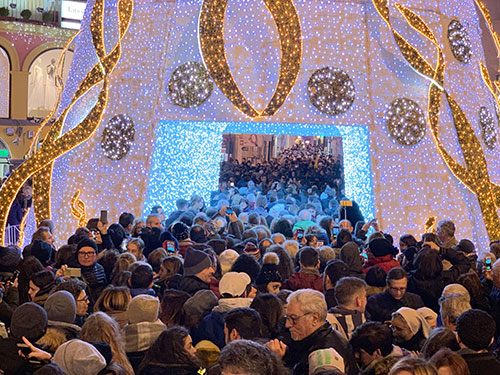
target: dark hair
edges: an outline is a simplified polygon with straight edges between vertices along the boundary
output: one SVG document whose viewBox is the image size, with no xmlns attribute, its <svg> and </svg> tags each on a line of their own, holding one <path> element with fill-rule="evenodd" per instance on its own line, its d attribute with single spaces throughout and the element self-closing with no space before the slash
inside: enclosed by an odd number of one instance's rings
<svg viewBox="0 0 500 375">
<path fill-rule="evenodd" d="M 162 264 L 165 269 L 167 273 L 166 279 L 161 281 L 166 281 L 173 277 L 173 276 L 177 274 L 181 274 L 182 275 L 184 271 L 183 268 L 183 263 L 182 259 L 177 256 L 168 256 L 162 260 Z"/>
<path fill-rule="evenodd" d="M 422 235 L 422 239 L 421 242 L 433 242 L 439 246 L 440 244 L 439 240 L 436 234 L 434 233 L 425 233 Z"/>
<path fill-rule="evenodd" d="M 141 264 L 135 268 L 132 272 L 131 276 L 130 281 L 131 288 L 148 288 L 153 280 L 154 275 L 152 270 L 149 265 Z"/>
<path fill-rule="evenodd" d="M 254 256 L 244 253 L 239 256 L 233 264 L 231 268 L 231 272 L 243 272 L 247 273 L 250 277 L 253 284 L 257 278 L 260 271 L 260 266 L 258 262 Z"/>
<path fill-rule="evenodd" d="M 131 277 L 132 273 L 131 272 L 127 270 L 123 270 L 115 275 L 113 278 L 113 280 L 112 284 L 115 286 L 129 286 L 129 281 Z"/>
<path fill-rule="evenodd" d="M 222 370 L 227 369 L 235 369 L 240 371 L 240 373 L 250 373 L 253 375 L 284 375 L 288 373 L 281 361 L 272 351 L 265 346 L 255 342 L 247 340 L 237 340 L 224 346 L 220 354 L 219 360 L 219 364 Z"/>
<path fill-rule="evenodd" d="M 76 253 L 76 245 L 63 245 L 56 251 L 55 256 L 55 261 L 54 268 L 58 269 L 62 267 L 62 265 L 63 265 L 67 264 L 69 259 Z"/>
<path fill-rule="evenodd" d="M 308 246 L 304 246 L 298 253 L 298 258 L 300 262 L 305 267 L 313 267 L 317 265 L 319 261 L 319 255 L 317 251 L 317 250 L 312 247 Z"/>
<path fill-rule="evenodd" d="M 365 277 L 365 279 L 366 283 L 370 286 L 377 287 L 384 287 L 386 284 L 386 280 L 387 274 L 384 269 L 378 266 L 372 266 L 368 271 Z"/>
<path fill-rule="evenodd" d="M 294 272 L 294 267 L 293 260 L 285 249 L 281 245 L 275 244 L 267 247 L 266 253 L 270 252 L 274 252 L 278 255 L 279 261 L 277 268 L 278 272 L 283 280 L 288 279 Z"/>
<path fill-rule="evenodd" d="M 262 337 L 273 339 L 277 338 L 279 334 L 279 324 L 280 320 L 283 316 L 283 306 L 280 299 L 276 295 L 268 293 L 257 294 L 249 307 L 255 309 L 259 313 L 262 320 Z"/>
<path fill-rule="evenodd" d="M 187 208 L 188 207 L 190 202 L 185 199 L 180 198 L 182 199 L 176 199 L 176 206 L 178 210 L 182 210 Z"/>
<path fill-rule="evenodd" d="M 212 239 L 208 241 L 207 240 L 207 245 L 210 246 L 215 253 L 216 255 L 220 255 L 222 252 L 226 250 L 226 241 L 223 239 Z"/>
<path fill-rule="evenodd" d="M 388 284 L 391 280 L 395 280 L 408 279 L 408 275 L 404 269 L 400 267 L 393 267 L 387 274 L 386 281 Z"/>
<path fill-rule="evenodd" d="M 439 256 L 438 252 L 431 248 L 423 247 L 417 254 L 413 262 L 416 272 L 419 278 L 423 280 L 431 280 L 435 279 L 440 276 L 443 270 L 442 262 Z"/>
<path fill-rule="evenodd" d="M 150 253 L 147 258 L 148 263 L 150 264 L 153 269 L 154 272 L 158 273 L 160 269 L 160 267 L 164 258 L 168 256 L 168 254 L 165 249 L 161 248 L 157 248 Z"/>
<path fill-rule="evenodd" d="M 98 256 L 97 262 L 104 268 L 106 275 L 108 279 L 110 278 L 115 264 L 119 258 L 120 254 L 117 250 L 113 249 L 107 249 L 100 253 Z"/>
<path fill-rule="evenodd" d="M 36 294 L 38 295 L 45 294 L 43 293 L 48 293 L 50 289 L 54 286 L 55 278 L 54 274 L 50 271 L 46 270 L 42 270 L 34 274 L 30 279 L 31 282 L 37 286 L 41 290 Z"/>
<path fill-rule="evenodd" d="M 48 363 L 41 367 L 32 374 L 35 375 L 66 375 L 66 372 L 56 364 L 52 363 Z"/>
<path fill-rule="evenodd" d="M 253 212 L 255 213 L 250 213 L 248 219 L 248 223 L 251 225 L 259 225 L 260 223 L 260 217 L 257 213 Z"/>
<path fill-rule="evenodd" d="M 467 363 L 464 359 L 460 354 L 456 353 L 448 348 L 442 348 L 433 355 L 429 362 L 436 367 L 437 370 L 442 367 L 448 367 L 453 375 L 470 375 L 470 371 Z"/>
<path fill-rule="evenodd" d="M 434 355 L 438 351 L 442 348 L 448 348 L 454 351 L 458 351 L 460 347 L 456 339 L 455 333 L 448 328 L 444 327 L 437 327 L 432 331 L 430 335 L 425 341 L 423 345 L 421 350 L 421 354 L 424 358 L 428 359 Z"/>
<path fill-rule="evenodd" d="M 413 247 L 417 246 L 417 241 L 413 235 L 409 234 L 406 234 L 401 236 L 399 241 L 402 242 L 408 247 L 415 246 Z"/>
<path fill-rule="evenodd" d="M 76 301 L 79 297 L 82 291 L 84 291 L 87 287 L 86 283 L 79 279 L 75 278 L 71 278 L 58 284 L 51 290 L 50 294 L 52 294 L 58 291 L 67 291 L 72 294 L 75 300 Z"/>
<path fill-rule="evenodd" d="M 20 271 L 18 281 L 19 305 L 20 305 L 31 300 L 28 294 L 29 288 L 29 282 L 32 276 L 36 273 L 44 269 L 43 265 L 41 263 L 38 259 L 32 256 L 27 256 L 18 263 L 17 269 Z"/>
<path fill-rule="evenodd" d="M 127 212 L 123 212 L 120 216 L 119 219 L 119 224 L 124 228 L 126 228 L 130 225 L 134 225 L 133 224 L 135 218 L 133 214 Z"/>
<path fill-rule="evenodd" d="M 349 242 L 353 241 L 352 234 L 347 229 L 343 228 L 341 228 L 336 238 L 336 248 L 340 248 L 345 244 L 348 242 Z"/>
<path fill-rule="evenodd" d="M 183 324 L 183 306 L 186 301 L 190 298 L 189 294 L 183 291 L 172 289 L 167 289 L 164 293 L 161 302 L 160 306 L 159 319 L 168 327 L 179 325 Z"/>
<path fill-rule="evenodd" d="M 329 242 L 330 240 L 332 234 L 331 229 L 331 225 L 333 221 L 332 217 L 330 216 L 323 216 L 320 220 L 318 224 L 326 232 Z"/>
<path fill-rule="evenodd" d="M 242 241 L 244 241 L 250 238 L 257 240 L 258 236 L 256 232 L 252 229 L 248 229 L 244 231 L 242 235 Z"/>
<path fill-rule="evenodd" d="M 98 223 L 100 219 L 98 218 L 92 218 L 90 219 L 89 219 L 86 226 L 89 230 L 96 229 L 98 228 Z"/>
<path fill-rule="evenodd" d="M 474 271 L 460 275 L 458 279 L 458 283 L 464 286 L 468 291 L 472 300 L 480 298 L 485 296 L 483 286 L 479 277 Z"/>
<path fill-rule="evenodd" d="M 383 357 L 384 357 L 390 354 L 393 349 L 392 340 L 393 342 L 393 336 L 391 328 L 384 324 L 379 322 L 366 322 L 356 328 L 352 334 L 350 341 L 353 351 L 359 353 L 361 349 L 365 350 L 368 354 L 372 354 L 379 348 Z"/>
<path fill-rule="evenodd" d="M 178 326 L 174 326 L 163 331 L 146 353 L 139 367 L 139 371 L 136 373 L 141 373 L 142 370 L 150 364 L 163 364 L 186 365 L 199 366 L 197 359 L 189 355 L 184 348 L 184 340 L 189 336 L 189 332 L 186 328 Z"/>
<path fill-rule="evenodd" d="M 328 262 L 324 271 L 324 276 L 328 277 L 333 285 L 334 286 L 341 278 L 349 276 L 350 272 L 349 268 L 346 263 L 339 259 L 335 259 Z"/>
<path fill-rule="evenodd" d="M 464 312 L 457 318 L 456 325 L 456 331 L 462 343 L 469 348 L 476 351 L 487 349 L 495 332 L 496 327 L 495 320 L 487 313 L 483 311 L 475 309 L 471 309 Z"/>
<path fill-rule="evenodd" d="M 335 297 L 339 305 L 344 305 L 352 302 L 353 297 L 362 290 L 366 290 L 367 286 L 365 282 L 361 279 L 356 277 L 344 277 L 337 281 L 335 288 Z"/>
<path fill-rule="evenodd" d="M 293 237 L 292 226 L 288 220 L 284 218 L 279 218 L 272 221 L 271 226 L 271 231 L 273 234 L 276 233 L 280 233 L 285 236 L 285 238 L 289 239 Z"/>
<path fill-rule="evenodd" d="M 255 309 L 251 308 L 242 307 L 240 308 L 236 308 L 231 310 L 225 315 L 224 320 L 228 333 L 230 333 L 234 328 L 238 332 L 243 339 L 247 339 L 252 340 L 260 337 L 262 321 L 259 313 Z"/>
</svg>

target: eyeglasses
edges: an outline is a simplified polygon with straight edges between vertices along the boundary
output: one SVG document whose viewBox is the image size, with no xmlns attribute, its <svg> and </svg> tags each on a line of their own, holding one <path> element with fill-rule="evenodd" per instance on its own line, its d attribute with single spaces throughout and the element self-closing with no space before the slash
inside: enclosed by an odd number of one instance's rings
<svg viewBox="0 0 500 375">
<path fill-rule="evenodd" d="M 395 292 L 403 292 L 407 290 L 407 287 L 403 287 L 397 288 L 393 287 L 389 287 L 389 289 Z"/>
<path fill-rule="evenodd" d="M 85 298 L 79 299 L 78 298 L 77 302 L 85 302 L 89 301 L 89 297 L 87 296 L 83 297 Z"/>
<path fill-rule="evenodd" d="M 91 257 L 96 255 L 96 252 L 79 252 L 78 255 L 81 255 L 83 257 Z"/>
<path fill-rule="evenodd" d="M 292 325 L 296 325 L 301 318 L 307 315 L 312 314 L 310 313 L 306 313 L 300 316 L 290 316 L 286 315 L 284 316 L 285 320 L 286 321 L 290 321 L 290 322 Z"/>
</svg>

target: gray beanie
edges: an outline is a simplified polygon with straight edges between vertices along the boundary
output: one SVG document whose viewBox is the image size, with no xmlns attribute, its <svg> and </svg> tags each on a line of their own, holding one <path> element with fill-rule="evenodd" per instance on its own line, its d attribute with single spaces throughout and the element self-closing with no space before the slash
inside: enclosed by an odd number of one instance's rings
<svg viewBox="0 0 500 375">
<path fill-rule="evenodd" d="M 36 341 L 44 335 L 47 329 L 48 323 L 47 313 L 45 311 L 41 306 L 31 302 L 27 302 L 18 307 L 14 312 L 11 319 L 11 333 L 13 337 L 20 339 L 24 336 L 31 341 Z"/>
<path fill-rule="evenodd" d="M 143 322 L 154 322 L 158 319 L 159 307 L 159 303 L 158 298 L 149 295 L 145 295 L 141 294 L 134 297 L 130 302 L 128 306 L 127 312 L 129 323 L 133 324 Z"/>
<path fill-rule="evenodd" d="M 49 320 L 52 321 L 70 323 L 70 324 L 74 323 L 76 316 L 76 303 L 72 294 L 67 291 L 58 291 L 53 294 L 49 296 L 44 305 Z"/>
<path fill-rule="evenodd" d="M 207 268 L 211 266 L 211 261 L 209 255 L 202 251 L 196 250 L 192 248 L 188 248 L 184 260 L 184 276 L 192 276 L 197 274 Z"/>
<path fill-rule="evenodd" d="M 53 362 L 63 369 L 69 375 L 96 375 L 106 367 L 106 360 L 94 346 L 78 339 L 73 339 L 59 346 L 54 355 Z"/>
<path fill-rule="evenodd" d="M 190 315 L 203 316 L 207 311 L 211 311 L 213 307 L 217 305 L 218 301 L 217 296 L 210 290 L 199 290 L 183 304 L 183 309 L 186 315 Z"/>
</svg>

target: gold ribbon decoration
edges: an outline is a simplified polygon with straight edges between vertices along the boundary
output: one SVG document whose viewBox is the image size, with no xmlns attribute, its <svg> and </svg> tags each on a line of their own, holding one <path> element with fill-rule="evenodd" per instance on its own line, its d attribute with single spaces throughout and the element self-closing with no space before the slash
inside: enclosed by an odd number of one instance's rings
<svg viewBox="0 0 500 375">
<path fill-rule="evenodd" d="M 265 109 L 259 113 L 247 100 L 239 89 L 231 73 L 226 56 L 223 32 L 225 16 L 228 0 L 204 0 L 201 8 L 199 20 L 199 31 L 200 47 L 204 63 L 208 71 L 219 88 L 234 106 L 249 117 L 268 116 L 274 115 L 286 100 L 294 85 L 300 71 L 302 50 L 301 29 L 299 18 L 292 0 L 263 0 L 267 8 L 270 12 L 276 24 L 280 41 L 281 63 L 278 83 L 273 95 Z"/>
<path fill-rule="evenodd" d="M 74 94 L 70 103 L 52 125 L 54 129 L 53 133 L 60 132 L 63 127 L 67 115 L 78 100 L 98 84 L 102 84 L 96 103 L 82 121 L 70 130 L 59 136 L 51 134 L 38 150 L 34 151 L 25 162 L 15 169 L 0 189 L 0 243 L 4 245 L 7 217 L 11 206 L 19 190 L 28 179 L 50 165 L 58 158 L 89 139 L 96 131 L 101 121 L 108 99 L 108 76 L 116 66 L 121 56 L 121 42 L 130 24 L 133 12 L 133 0 L 117 0 L 119 34 L 117 44 L 109 54 L 105 51 L 103 30 L 104 24 L 104 0 L 96 0 L 91 15 L 90 29 L 94 48 L 99 61 L 95 64 L 82 81 Z M 50 187 L 45 190 L 45 194 L 50 191 Z"/>
<path fill-rule="evenodd" d="M 78 189 L 72 198 L 70 202 L 71 209 L 71 213 L 77 220 L 78 218 L 79 226 L 81 227 L 85 227 L 87 223 L 86 205 L 85 204 L 80 198 L 80 190 Z"/>
<path fill-rule="evenodd" d="M 419 16 L 408 8 L 396 3 L 397 8 L 411 27 L 433 43 L 437 51 L 437 61 L 434 67 L 426 60 L 419 51 L 402 37 L 392 26 L 389 16 L 388 0 L 372 0 L 376 10 L 391 30 L 397 45 L 406 60 L 417 72 L 430 81 L 428 104 L 428 114 L 432 136 L 435 144 L 439 152 L 449 169 L 461 183 L 476 195 L 490 241 L 500 240 L 500 221 L 497 210 L 500 205 L 500 186 L 493 184 L 490 180 L 486 159 L 480 143 L 473 129 L 464 112 L 454 98 L 444 87 L 445 62 L 443 52 L 430 28 Z M 458 142 L 465 162 L 465 167 L 456 161 L 447 151 L 441 140 L 439 132 L 439 120 L 442 94 L 446 100 L 451 112 Z"/>
</svg>

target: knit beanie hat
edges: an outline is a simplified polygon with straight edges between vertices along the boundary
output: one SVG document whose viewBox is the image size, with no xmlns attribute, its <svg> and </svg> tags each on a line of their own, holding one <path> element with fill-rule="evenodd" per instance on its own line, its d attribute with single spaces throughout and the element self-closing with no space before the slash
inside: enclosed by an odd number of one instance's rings
<svg viewBox="0 0 500 375">
<path fill-rule="evenodd" d="M 219 283 L 219 289 L 221 297 L 225 295 L 228 295 L 232 297 L 240 297 L 245 292 L 246 288 L 251 282 L 251 278 L 246 273 L 242 272 L 227 272 L 221 279 Z"/>
<path fill-rule="evenodd" d="M 89 238 L 85 238 L 78 242 L 77 249 L 77 254 L 81 248 L 85 247 L 89 247 L 93 248 L 96 252 L 97 254 L 98 250 L 97 246 L 95 242 Z"/>
<path fill-rule="evenodd" d="M 266 285 L 271 282 L 281 282 L 282 280 L 280 274 L 279 274 L 277 265 L 272 263 L 267 263 L 262 266 L 262 267 L 256 280 L 256 285 Z"/>
<path fill-rule="evenodd" d="M 256 257 L 257 260 L 260 260 L 261 256 L 259 249 L 254 243 L 249 241 L 248 243 L 247 241 L 245 248 L 244 247 L 244 252 L 255 257 Z"/>
<path fill-rule="evenodd" d="M 219 255 L 224 251 L 226 250 L 226 241 L 222 239 L 212 239 L 207 242 L 207 245 L 211 247 L 217 255 Z"/>
<path fill-rule="evenodd" d="M 324 349 L 317 350 L 311 353 L 308 358 L 309 368 L 309 375 L 319 370 L 328 370 L 337 369 L 344 373 L 345 367 L 343 358 L 334 348 L 328 348 Z"/>
<path fill-rule="evenodd" d="M 398 252 L 397 251 L 390 243 L 390 242 L 383 238 L 378 238 L 371 240 L 368 245 L 369 248 L 372 253 L 375 257 L 381 257 L 387 255 L 396 255 L 394 254 Z"/>
<path fill-rule="evenodd" d="M 51 261 L 52 253 L 53 250 L 49 243 L 46 242 L 41 240 L 34 240 L 31 247 L 31 255 L 38 259 L 42 264 L 43 266 L 47 266 L 50 262 Z"/>
<path fill-rule="evenodd" d="M 7 247 L 0 247 L 0 272 L 14 272 L 15 269 L 21 258 L 17 250 L 13 248 Z"/>
<path fill-rule="evenodd" d="M 40 306 L 31 302 L 27 302 L 18 307 L 14 312 L 11 319 L 11 325 L 10 327 L 12 336 L 20 340 L 23 336 L 32 341 L 36 341 L 44 335 L 47 329 L 48 320 L 46 311 Z"/>
<path fill-rule="evenodd" d="M 234 263 L 235 262 L 239 255 L 237 252 L 231 249 L 229 249 L 222 252 L 219 257 L 219 263 L 221 267 L 221 271 L 223 275 L 231 270 L 231 268 Z"/>
<path fill-rule="evenodd" d="M 177 222 L 172 226 L 171 231 L 171 232 L 175 238 L 179 241 L 185 240 L 185 239 L 189 238 L 189 229 L 187 225 L 185 223 L 181 222 Z"/>
<path fill-rule="evenodd" d="M 74 323 L 76 316 L 76 303 L 74 298 L 72 294 L 67 291 L 62 290 L 56 292 L 48 297 L 44 305 L 44 307 L 47 313 L 48 320 L 52 321 L 70 323 L 70 324 Z"/>
<path fill-rule="evenodd" d="M 186 250 L 186 254 L 184 260 L 184 276 L 192 276 L 197 274 L 207 268 L 211 266 L 211 261 L 209 255 L 202 251 L 196 250 L 190 247 Z"/>
<path fill-rule="evenodd" d="M 69 375 L 95 375 L 97 374 L 106 367 L 106 360 L 94 346 L 88 343 L 78 339 L 73 339 L 59 346 L 54 355 L 53 362 L 63 369 Z"/>
<path fill-rule="evenodd" d="M 189 238 L 193 241 L 197 243 L 203 243 L 207 242 L 207 237 L 206 237 L 204 228 L 200 225 L 197 224 L 192 226 L 190 230 L 190 234 Z"/>
<path fill-rule="evenodd" d="M 474 253 L 475 251 L 475 247 L 473 242 L 467 239 L 461 239 L 457 245 L 455 246 L 456 250 L 461 251 L 467 254 Z"/>
<path fill-rule="evenodd" d="M 203 316 L 207 312 L 211 311 L 213 307 L 217 305 L 218 300 L 216 295 L 210 290 L 199 290 L 191 297 L 185 302 L 183 306 L 183 310 L 186 316 L 193 316 L 191 315 L 199 316 Z"/>
<path fill-rule="evenodd" d="M 129 321 L 131 324 L 143 322 L 155 322 L 158 318 L 159 306 L 159 302 L 157 298 L 149 295 L 145 295 L 141 294 L 134 297 L 130 302 L 128 306 L 127 312 Z"/>
</svg>

